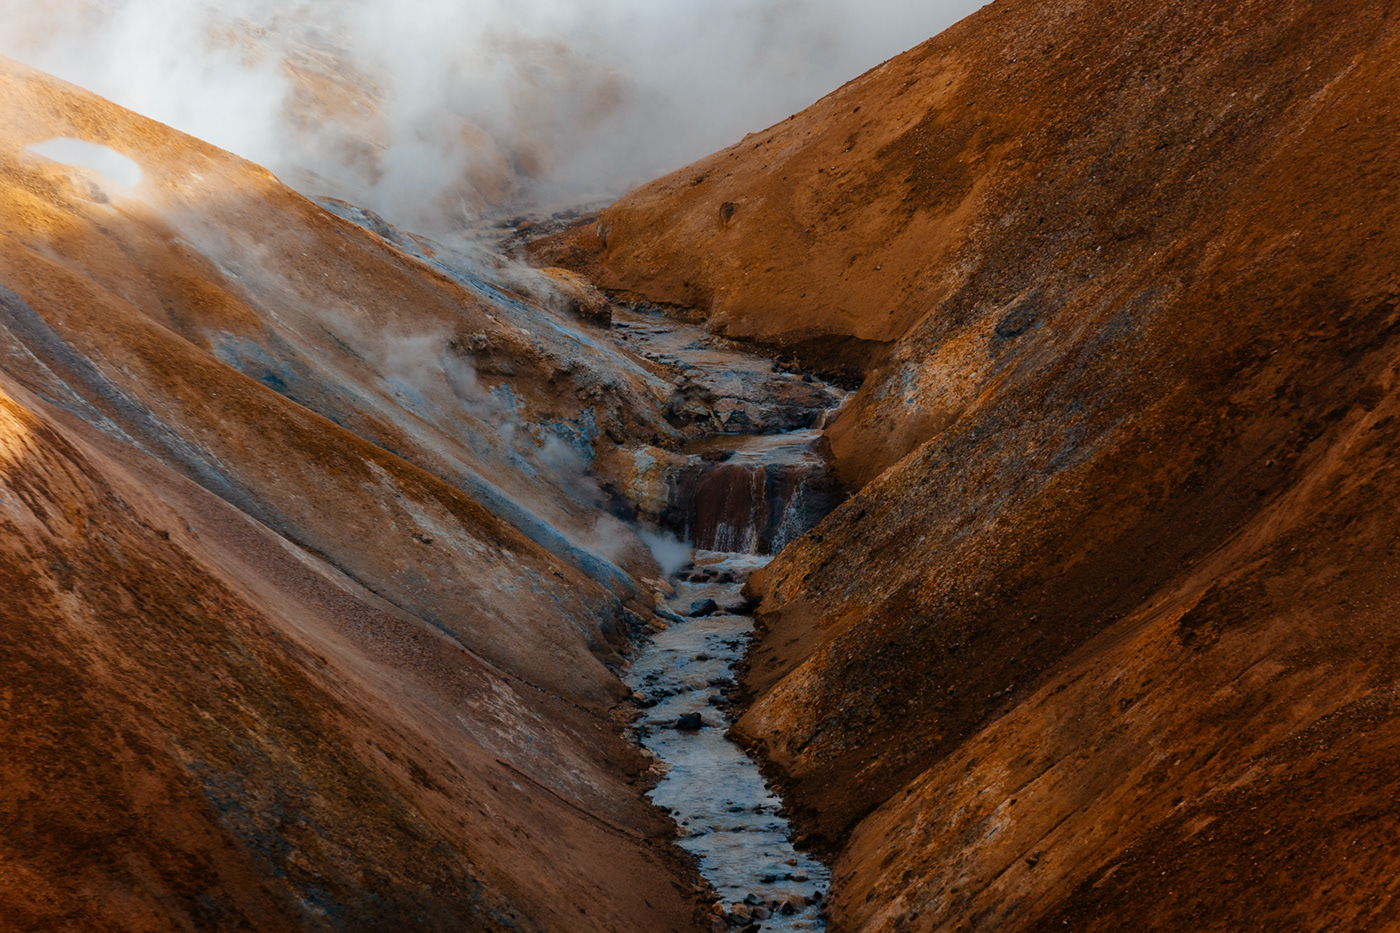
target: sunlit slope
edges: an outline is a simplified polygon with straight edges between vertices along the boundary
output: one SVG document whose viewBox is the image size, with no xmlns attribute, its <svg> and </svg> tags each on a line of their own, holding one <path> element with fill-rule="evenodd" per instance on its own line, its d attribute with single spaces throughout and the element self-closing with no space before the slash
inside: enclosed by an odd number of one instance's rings
<svg viewBox="0 0 1400 933">
<path fill-rule="evenodd" d="M 0 68 L 0 661 L 3 689 L 0 927 L 19 930 L 320 929 L 688 930 L 695 921 L 689 874 L 660 842 L 668 828 L 632 785 L 647 766 L 620 738 L 606 710 L 623 690 L 613 673 L 632 608 L 645 613 L 654 563 L 627 530 L 604 520 L 583 468 L 611 457 L 606 432 L 664 433 L 664 386 L 634 360 L 606 351 L 526 283 L 510 295 L 463 267 L 454 278 L 290 192 L 261 170 L 44 76 L 8 64 Z M 144 176 L 135 188 L 24 151 L 56 136 L 108 146 L 139 164 Z"/>
<path fill-rule="evenodd" d="M 851 83 L 804 113 L 624 199 L 593 224 L 536 250 L 594 272 L 600 284 L 701 309 L 715 328 L 787 348 L 817 365 L 865 370 L 865 385 L 828 432 L 843 475 L 862 491 L 755 578 L 767 630 L 746 680 L 755 700 L 739 729 L 765 747 L 813 838 L 837 856 L 833 910 L 841 929 L 1382 929 L 1394 914 L 1393 786 L 1400 587 L 1396 577 L 1396 369 L 1400 362 L 1400 27 L 1386 2 L 1194 3 L 1008 0 Z"/>
<path fill-rule="evenodd" d="M 582 475 L 602 446 L 616 447 L 604 434 L 671 432 L 660 414 L 667 389 L 631 360 L 580 343 L 567 321 L 510 295 L 493 305 L 465 287 L 289 191 L 257 168 L 51 81 L 14 69 L 3 74 L 4 133 L 6 196 L 0 203 L 0 280 L 21 300 L 5 314 L 15 374 L 80 417 L 101 423 L 303 545 L 314 549 L 377 593 L 447 629 L 490 660 L 579 697 L 598 701 L 616 686 L 603 665 L 618 637 L 619 600 L 638 596 L 627 571 L 648 573 L 649 558 L 628 534 L 596 533 L 599 518 Z M 109 145 L 144 166 L 147 177 L 134 191 L 118 190 L 90 172 L 48 162 L 22 149 L 50 136 L 76 136 Z M 612 560 L 586 549 L 592 538 L 613 539 Z"/>
</svg>

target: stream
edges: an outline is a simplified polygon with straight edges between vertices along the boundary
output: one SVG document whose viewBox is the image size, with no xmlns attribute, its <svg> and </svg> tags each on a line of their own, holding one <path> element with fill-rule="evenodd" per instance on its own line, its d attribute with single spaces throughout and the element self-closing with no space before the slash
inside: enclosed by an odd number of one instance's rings
<svg viewBox="0 0 1400 933">
<path fill-rule="evenodd" d="M 767 788 L 756 761 L 726 736 L 729 726 L 727 689 L 734 685 L 734 666 L 745 656 L 755 626 L 741 591 L 750 574 L 815 524 L 839 502 L 840 492 L 830 475 L 825 438 L 813 425 L 843 401 L 845 393 L 678 321 L 633 311 L 616 314 L 613 334 L 620 346 L 680 374 L 679 384 L 690 387 L 686 410 L 695 412 L 695 432 L 674 457 L 665 479 L 665 528 L 694 545 L 692 563 L 673 578 L 674 594 L 665 600 L 669 626 L 641 643 L 626 679 L 642 712 L 633 726 L 637 738 L 667 769 L 650 796 L 676 820 L 680 845 L 695 856 L 731 930 L 812 931 L 825 929 L 820 907 L 830 879 L 826 866 L 794 848 L 780 799 Z"/>
<path fill-rule="evenodd" d="M 626 680 L 651 705 L 635 727 L 641 742 L 669 768 L 651 795 L 655 803 L 671 813 L 679 828 L 679 844 L 698 858 L 702 874 L 716 891 L 731 927 L 781 931 L 823 930 L 819 901 L 828 884 L 827 867 L 794 849 L 786 819 L 778 813 L 782 803 L 766 786 L 756 762 L 724 735 L 728 726 L 724 688 L 733 683 L 732 666 L 745 655 L 754 622 L 743 610 L 742 586 L 750 573 L 771 559 L 760 555 L 696 551 L 693 566 L 675 581 L 676 594 L 667 601 L 673 613 L 705 612 L 704 601 L 713 600 L 719 610 L 677 621 L 645 643 Z M 683 717 L 699 715 L 699 728 L 677 728 L 694 725 Z"/>
</svg>

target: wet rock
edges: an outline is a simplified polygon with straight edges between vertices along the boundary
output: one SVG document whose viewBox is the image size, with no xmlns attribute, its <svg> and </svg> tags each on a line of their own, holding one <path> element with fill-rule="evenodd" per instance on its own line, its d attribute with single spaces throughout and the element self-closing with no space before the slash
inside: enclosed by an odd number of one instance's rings
<svg viewBox="0 0 1400 933">
<path fill-rule="evenodd" d="M 674 728 L 681 731 L 696 731 L 702 728 L 705 724 L 703 719 L 699 713 L 692 712 L 683 715 L 677 719 Z"/>
<path fill-rule="evenodd" d="M 750 892 L 744 899 L 743 903 L 752 907 L 761 905 L 765 903 L 764 899 L 755 893 Z"/>
<path fill-rule="evenodd" d="M 687 615 L 691 617 L 701 617 L 711 615 L 720 611 L 720 605 L 711 597 L 691 603 Z"/>
</svg>

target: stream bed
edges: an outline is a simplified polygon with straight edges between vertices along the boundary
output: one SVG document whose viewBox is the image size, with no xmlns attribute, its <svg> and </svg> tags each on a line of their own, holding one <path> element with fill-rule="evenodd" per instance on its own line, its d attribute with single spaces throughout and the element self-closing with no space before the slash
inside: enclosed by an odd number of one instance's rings
<svg viewBox="0 0 1400 933">
<path fill-rule="evenodd" d="M 827 867 L 793 848 L 787 821 L 779 812 L 782 803 L 766 786 L 756 762 L 724 735 L 729 725 L 724 689 L 733 683 L 733 665 L 744 656 L 753 628 L 753 619 L 745 611 L 741 589 L 749 574 L 770 560 L 760 555 L 696 551 L 693 565 L 679 575 L 668 606 L 682 618 L 644 642 L 627 678 L 628 685 L 643 697 L 644 710 L 635 727 L 641 743 L 666 764 L 669 770 L 650 795 L 656 804 L 672 813 L 680 832 L 679 844 L 698 858 L 702 874 L 717 892 L 731 928 L 772 931 L 811 931 L 824 929 L 819 906 L 829 881 Z"/>
</svg>

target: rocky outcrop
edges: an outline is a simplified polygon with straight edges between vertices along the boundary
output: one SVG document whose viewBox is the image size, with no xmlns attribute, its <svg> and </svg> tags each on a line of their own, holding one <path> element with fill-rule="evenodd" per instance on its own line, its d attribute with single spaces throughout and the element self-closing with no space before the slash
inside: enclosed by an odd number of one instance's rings
<svg viewBox="0 0 1400 933">
<path fill-rule="evenodd" d="M 601 286 L 701 310 L 714 331 L 774 346 L 816 367 L 863 372 L 865 383 L 827 431 L 841 476 L 860 491 L 753 580 L 765 631 L 744 681 L 752 703 L 738 728 L 766 752 L 812 842 L 835 858 L 834 925 L 842 930 L 1378 929 L 1393 910 L 1390 791 L 1396 723 L 1395 525 L 1382 504 L 1395 497 L 1400 244 L 1397 230 L 1400 28 L 1384 2 L 1256 4 L 1007 0 L 851 83 L 805 112 L 627 197 L 588 226 L 535 246 L 536 255 L 588 271 Z"/>
</svg>

